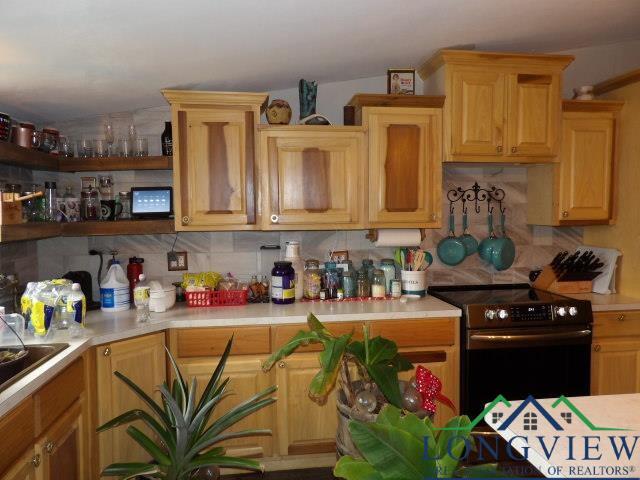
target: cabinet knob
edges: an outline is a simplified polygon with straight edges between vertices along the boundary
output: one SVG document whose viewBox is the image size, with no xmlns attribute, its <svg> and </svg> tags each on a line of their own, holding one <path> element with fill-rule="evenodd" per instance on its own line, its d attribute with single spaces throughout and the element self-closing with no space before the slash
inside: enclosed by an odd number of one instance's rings
<svg viewBox="0 0 640 480">
<path fill-rule="evenodd" d="M 106 347 L 103 352 L 103 356 L 105 356 L 106 357 L 111 355 L 111 351 L 110 347 Z"/>
<path fill-rule="evenodd" d="M 274 214 L 270 216 L 270 219 L 272 223 L 278 223 L 279 221 L 279 216 Z"/>
<path fill-rule="evenodd" d="M 31 463 L 35 468 L 39 467 L 41 463 L 41 458 L 40 454 L 37 454 L 32 458 Z"/>
<path fill-rule="evenodd" d="M 562 217 L 565 218 L 567 218 L 569 215 L 568 211 L 563 211 L 562 213 Z"/>
<path fill-rule="evenodd" d="M 512 148 L 511 146 L 511 153 L 516 153 L 517 151 L 517 147 L 513 146 Z"/>
<path fill-rule="evenodd" d="M 187 224 L 191 223 L 191 217 L 187 216 L 183 216 L 182 219 L 182 224 L 185 225 L 189 225 Z"/>
<path fill-rule="evenodd" d="M 55 446 L 53 442 L 49 441 L 45 443 L 44 448 L 44 449 L 47 454 L 51 454 L 53 451 Z"/>
<path fill-rule="evenodd" d="M 499 145 L 501 146 L 497 146 L 496 149 L 497 153 L 502 153 L 503 151 L 503 146 Z"/>
<path fill-rule="evenodd" d="M 431 217 L 431 221 L 436 221 L 437 219 L 438 218 L 436 213 L 432 213 L 430 219 Z"/>
<path fill-rule="evenodd" d="M 617 318 L 618 321 L 624 321 L 625 317 L 625 315 L 624 314 L 620 314 Z"/>
<path fill-rule="evenodd" d="M 595 344 L 593 348 L 595 352 L 599 352 L 601 350 L 601 346 L 599 344 Z"/>
<path fill-rule="evenodd" d="M 286 367 L 286 363 L 284 361 L 280 361 L 279 363 L 278 361 L 278 367 L 280 368 L 284 368 Z"/>
</svg>

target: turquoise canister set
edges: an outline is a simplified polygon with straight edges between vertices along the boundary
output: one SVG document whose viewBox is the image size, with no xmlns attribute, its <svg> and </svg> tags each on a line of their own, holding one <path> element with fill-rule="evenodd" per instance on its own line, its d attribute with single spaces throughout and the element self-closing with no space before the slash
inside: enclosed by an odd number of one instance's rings
<svg viewBox="0 0 640 480">
<path fill-rule="evenodd" d="M 437 254 L 440 261 L 446 265 L 451 266 L 459 265 L 467 257 L 476 253 L 486 262 L 493 266 L 499 271 L 506 270 L 512 266 L 515 259 L 516 248 L 513 240 L 508 237 L 505 226 L 506 217 L 504 208 L 500 207 L 500 237 L 495 234 L 493 222 L 493 208 L 489 205 L 488 221 L 488 236 L 479 242 L 475 237 L 468 232 L 468 215 L 466 209 L 463 205 L 462 226 L 462 235 L 456 236 L 455 232 L 455 218 L 453 206 L 451 204 L 449 216 L 449 235 L 441 240 L 437 247 Z"/>
</svg>

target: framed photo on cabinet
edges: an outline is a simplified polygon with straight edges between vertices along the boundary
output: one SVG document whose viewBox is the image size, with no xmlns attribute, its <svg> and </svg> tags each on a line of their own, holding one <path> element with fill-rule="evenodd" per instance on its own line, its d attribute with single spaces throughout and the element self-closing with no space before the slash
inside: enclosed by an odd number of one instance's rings
<svg viewBox="0 0 640 480">
<path fill-rule="evenodd" d="M 387 94 L 406 95 L 415 95 L 415 69 L 410 69 L 406 68 L 404 69 L 388 69 L 387 74 Z"/>
</svg>

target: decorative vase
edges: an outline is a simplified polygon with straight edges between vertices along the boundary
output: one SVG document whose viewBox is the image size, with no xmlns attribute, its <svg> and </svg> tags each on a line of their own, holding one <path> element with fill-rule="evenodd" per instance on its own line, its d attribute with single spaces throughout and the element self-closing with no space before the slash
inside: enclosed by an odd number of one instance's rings
<svg viewBox="0 0 640 480">
<path fill-rule="evenodd" d="M 274 99 L 266 109 L 266 117 L 269 124 L 276 125 L 285 125 L 289 124 L 292 116 L 292 110 L 288 102 L 282 99 Z"/>
<path fill-rule="evenodd" d="M 316 81 L 307 81 L 303 79 L 300 79 L 299 84 L 300 117 L 300 120 L 316 113 L 316 104 L 317 90 L 318 86 Z"/>
</svg>

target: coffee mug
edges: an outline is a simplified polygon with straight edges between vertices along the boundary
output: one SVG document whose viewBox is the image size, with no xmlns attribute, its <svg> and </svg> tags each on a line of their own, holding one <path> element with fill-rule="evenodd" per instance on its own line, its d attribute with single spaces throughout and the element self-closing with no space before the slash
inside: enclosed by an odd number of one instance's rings
<svg viewBox="0 0 640 480">
<path fill-rule="evenodd" d="M 122 211 L 122 205 L 114 200 L 101 200 L 101 220 L 114 221 Z"/>
</svg>

